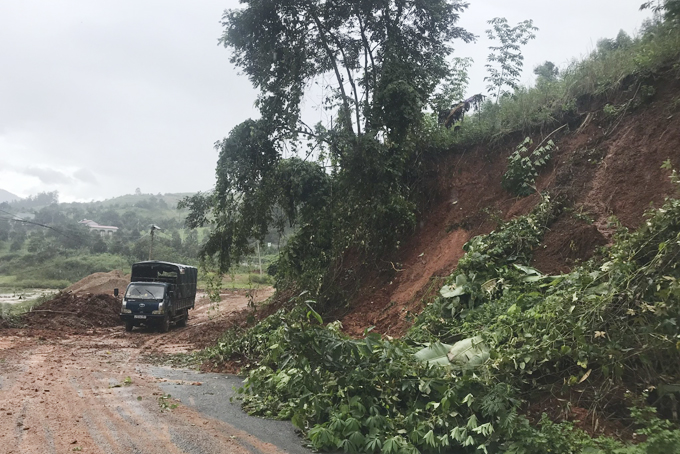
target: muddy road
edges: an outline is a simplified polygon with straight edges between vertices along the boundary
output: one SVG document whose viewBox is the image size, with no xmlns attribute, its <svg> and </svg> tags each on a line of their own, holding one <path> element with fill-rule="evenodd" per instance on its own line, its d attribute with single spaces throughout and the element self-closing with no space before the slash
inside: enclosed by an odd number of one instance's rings
<svg viewBox="0 0 680 454">
<path fill-rule="evenodd" d="M 307 452 L 289 424 L 249 417 L 242 412 L 238 404 L 229 404 L 229 398 L 239 381 L 237 377 L 152 366 L 148 358 L 164 354 L 194 351 L 215 340 L 230 322 L 230 317 L 247 306 L 248 300 L 243 293 L 227 292 L 217 307 L 204 297 L 199 299 L 186 328 L 174 328 L 166 335 L 139 328 L 127 334 L 122 326 L 81 330 L 0 329 L 0 453 L 57 453 L 78 452 L 101 453 L 259 453 Z M 254 300 L 263 300 L 271 294 L 271 289 L 258 291 Z"/>
</svg>

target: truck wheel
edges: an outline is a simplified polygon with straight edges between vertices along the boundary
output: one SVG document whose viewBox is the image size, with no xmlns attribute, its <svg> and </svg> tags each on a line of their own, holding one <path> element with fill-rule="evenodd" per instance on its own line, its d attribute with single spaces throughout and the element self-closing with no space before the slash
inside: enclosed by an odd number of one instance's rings
<svg viewBox="0 0 680 454">
<path fill-rule="evenodd" d="M 182 327 L 186 327 L 188 318 L 188 310 L 184 310 L 182 315 L 179 321 L 177 321 L 177 326 Z"/>
<path fill-rule="evenodd" d="M 134 323 L 130 321 L 126 321 L 125 324 L 125 328 L 126 332 L 131 332 L 133 329 Z"/>
<path fill-rule="evenodd" d="M 163 333 L 167 333 L 169 331 L 170 325 L 170 319 L 168 314 L 166 314 L 162 320 L 159 326 L 159 332 Z"/>
</svg>

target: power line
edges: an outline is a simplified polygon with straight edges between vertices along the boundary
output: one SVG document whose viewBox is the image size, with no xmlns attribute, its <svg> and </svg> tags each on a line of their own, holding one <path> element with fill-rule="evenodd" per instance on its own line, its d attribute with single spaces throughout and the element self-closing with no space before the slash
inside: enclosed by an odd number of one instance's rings
<svg viewBox="0 0 680 454">
<path fill-rule="evenodd" d="M 12 217 L 0 217 L 0 218 L 5 219 L 11 220 L 23 223 L 28 224 L 34 225 L 50 229 L 61 235 L 75 239 L 79 240 L 83 238 L 63 231 L 54 227 L 40 223 L 32 221 L 27 220 L 19 217 L 10 212 L 0 209 L 0 212 L 10 215 Z"/>
</svg>

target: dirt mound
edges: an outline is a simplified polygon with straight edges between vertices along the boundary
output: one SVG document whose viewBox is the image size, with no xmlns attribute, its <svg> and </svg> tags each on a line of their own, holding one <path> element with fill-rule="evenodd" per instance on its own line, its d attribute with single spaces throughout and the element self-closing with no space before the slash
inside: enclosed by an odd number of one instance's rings
<svg viewBox="0 0 680 454">
<path fill-rule="evenodd" d="M 556 274 L 569 272 L 579 261 L 584 261 L 590 258 L 598 248 L 607 244 L 607 240 L 595 225 L 576 219 L 569 213 L 564 215 L 554 223 L 544 237 L 543 244 L 535 250 L 534 255 L 533 266 L 547 274 Z"/>
<path fill-rule="evenodd" d="M 103 293 L 112 295 L 115 288 L 118 288 L 121 293 L 125 290 L 130 281 L 130 274 L 126 275 L 117 269 L 107 273 L 100 272 L 92 274 L 66 288 L 63 292 L 82 293 L 103 294 Z"/>
<path fill-rule="evenodd" d="M 119 316 L 121 304 L 120 300 L 110 295 L 104 294 L 88 294 L 60 293 L 53 299 L 44 303 L 23 316 L 23 323 L 29 327 L 39 329 L 60 330 L 65 328 L 80 329 L 87 329 L 95 327 L 109 327 L 122 324 Z"/>
</svg>

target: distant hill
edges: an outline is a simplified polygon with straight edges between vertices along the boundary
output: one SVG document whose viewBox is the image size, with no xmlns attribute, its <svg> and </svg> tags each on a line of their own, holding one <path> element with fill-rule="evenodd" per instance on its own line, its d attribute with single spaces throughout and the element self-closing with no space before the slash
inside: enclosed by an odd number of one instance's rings
<svg viewBox="0 0 680 454">
<path fill-rule="evenodd" d="M 0 189 L 0 203 L 6 202 L 10 202 L 15 200 L 19 200 L 22 198 L 10 192 L 3 189 Z"/>
<path fill-rule="evenodd" d="M 96 204 L 101 204 L 101 206 L 110 206 L 114 205 L 125 206 L 127 205 L 132 206 L 141 201 L 147 200 L 154 198 L 165 201 L 167 205 L 173 209 L 176 207 L 178 201 L 187 196 L 193 195 L 193 193 L 170 193 L 162 194 L 128 194 L 97 202 L 93 202 Z"/>
</svg>

